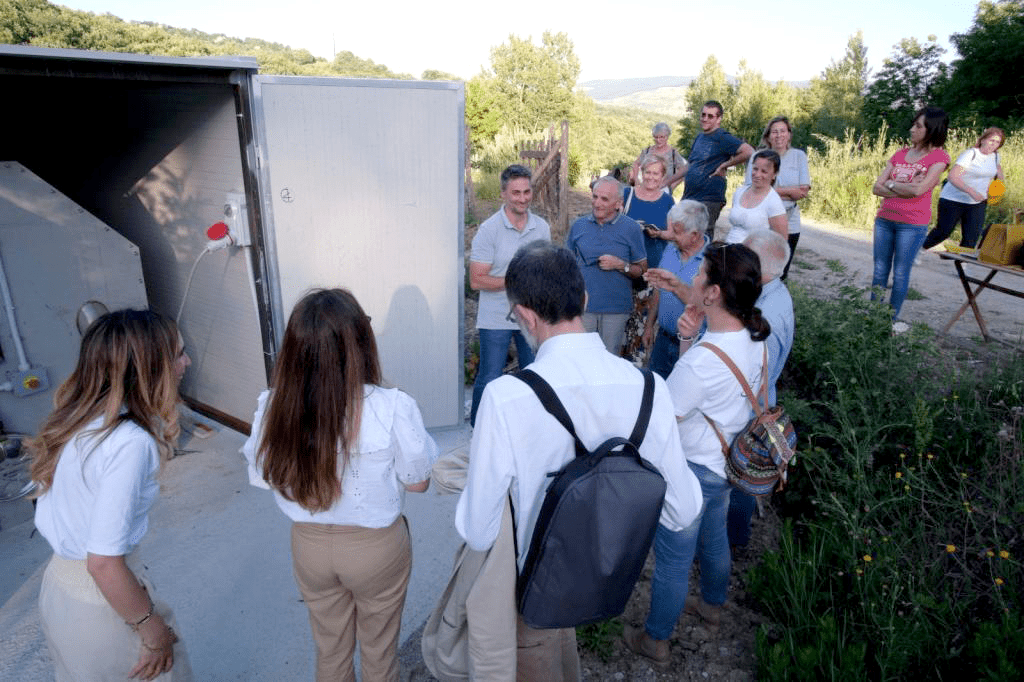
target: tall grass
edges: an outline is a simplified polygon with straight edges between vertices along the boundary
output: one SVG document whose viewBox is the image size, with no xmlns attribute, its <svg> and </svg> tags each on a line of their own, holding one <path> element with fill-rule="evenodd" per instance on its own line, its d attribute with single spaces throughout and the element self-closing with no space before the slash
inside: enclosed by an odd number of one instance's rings
<svg viewBox="0 0 1024 682">
<path fill-rule="evenodd" d="M 888 310 L 847 285 L 835 300 L 822 301 L 793 286 L 798 333 L 780 387 L 780 398 L 801 431 L 800 455 L 786 491 L 776 500 L 786 521 L 780 550 L 768 554 L 752 574 L 751 587 L 776 625 L 763 627 L 758 636 L 759 680 L 870 679 L 1011 679 L 1024 664 L 1024 631 L 1020 630 L 1024 577 L 1024 358 L 1015 354 L 987 370 L 973 370 L 970 361 L 939 350 L 930 331 L 919 329 L 893 338 Z"/>
<path fill-rule="evenodd" d="M 801 204 L 803 213 L 811 218 L 841 224 L 847 227 L 870 230 L 881 199 L 872 194 L 871 187 L 893 153 L 908 144 L 903 136 L 895 136 L 884 127 L 878 134 L 855 137 L 848 131 L 844 138 L 838 139 L 815 135 L 823 149 L 807 149 L 812 185 L 812 192 Z M 989 209 L 986 222 L 1006 222 L 1014 209 L 1024 208 L 1024 138 L 1024 130 L 1009 134 L 999 154 L 1006 178 L 1008 191 L 1001 205 Z M 949 134 L 945 148 L 953 161 L 966 149 L 974 145 L 980 130 L 952 129 Z M 933 193 L 933 221 L 939 194 L 938 187 Z"/>
</svg>

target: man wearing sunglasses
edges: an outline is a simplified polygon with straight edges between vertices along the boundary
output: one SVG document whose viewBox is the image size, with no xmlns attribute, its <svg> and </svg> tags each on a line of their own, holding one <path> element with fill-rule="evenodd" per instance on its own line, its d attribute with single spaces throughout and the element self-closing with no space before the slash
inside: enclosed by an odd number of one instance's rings
<svg viewBox="0 0 1024 682">
<path fill-rule="evenodd" d="M 726 172 L 728 168 L 745 162 L 753 153 L 753 148 L 747 143 L 721 128 L 723 109 L 719 102 L 711 100 L 703 105 L 700 115 L 701 132 L 694 140 L 688 160 L 690 164 L 686 176 L 683 198 L 699 201 L 707 206 L 709 214 L 709 236 L 714 237 L 714 228 L 725 202 Z"/>
</svg>

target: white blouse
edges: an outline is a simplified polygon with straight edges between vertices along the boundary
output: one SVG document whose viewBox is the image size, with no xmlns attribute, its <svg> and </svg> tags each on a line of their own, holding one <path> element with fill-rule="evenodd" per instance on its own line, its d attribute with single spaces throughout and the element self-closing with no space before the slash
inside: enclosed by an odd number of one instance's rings
<svg viewBox="0 0 1024 682">
<path fill-rule="evenodd" d="M 746 208 L 741 205 L 742 196 L 751 186 L 744 185 L 737 189 L 734 194 L 732 206 L 729 213 L 729 221 L 732 227 L 724 240 L 728 243 L 741 243 L 751 233 L 770 229 L 769 218 L 785 215 L 786 211 L 781 198 L 772 187 L 763 199 L 754 207 Z"/>
<path fill-rule="evenodd" d="M 155 439 L 135 423 L 125 422 L 117 426 L 104 438 L 92 432 L 103 424 L 100 416 L 70 439 L 60 454 L 52 486 L 39 498 L 35 514 L 35 525 L 57 555 L 67 559 L 85 560 L 88 553 L 105 556 L 123 556 L 129 554 L 142 539 L 148 529 L 148 512 L 158 496 L 159 486 L 155 478 L 161 463 Z"/>
<path fill-rule="evenodd" d="M 406 484 L 419 483 L 429 478 L 433 464 L 438 455 L 437 445 L 424 427 L 418 406 L 410 396 L 395 388 L 388 389 L 366 384 L 358 445 L 351 453 L 341 481 L 341 495 L 330 509 L 320 512 L 312 512 L 285 498 L 277 490 L 273 491 L 278 506 L 292 521 L 380 528 L 389 526 L 402 512 Z M 240 450 L 248 461 L 249 481 L 254 486 L 269 489 L 260 467 L 256 464 L 256 454 L 262 437 L 263 423 L 271 392 L 263 391 L 259 396 L 251 435 Z"/>
</svg>

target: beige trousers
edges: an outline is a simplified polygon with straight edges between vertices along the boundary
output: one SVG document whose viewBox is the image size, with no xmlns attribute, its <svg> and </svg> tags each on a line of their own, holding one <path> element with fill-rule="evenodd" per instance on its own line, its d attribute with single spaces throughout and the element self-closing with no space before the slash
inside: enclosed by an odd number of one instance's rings
<svg viewBox="0 0 1024 682">
<path fill-rule="evenodd" d="M 54 555 L 44 571 L 39 600 L 41 625 L 54 663 L 57 682 L 87 682 L 124 681 L 138 661 L 141 648 L 140 638 L 111 607 L 88 572 L 85 561 L 65 559 Z M 154 678 L 161 682 L 188 682 L 193 680 L 189 660 L 181 640 L 174 645 L 173 669 Z M 173 615 L 165 604 L 156 599 L 152 586 L 137 567 L 138 562 L 131 562 L 134 573 L 147 588 L 157 611 L 171 627 L 176 627 Z"/>
<path fill-rule="evenodd" d="M 517 614 L 517 657 L 516 676 L 517 682 L 578 682 L 581 678 L 581 671 L 576 639 L 575 628 L 547 629 L 538 629 L 531 627 L 524 622 L 521 615 Z"/>
<path fill-rule="evenodd" d="M 355 682 L 353 658 L 357 639 L 360 647 L 362 682 L 395 682 L 398 678 L 397 652 L 402 612 L 411 570 L 411 545 L 406 519 L 401 515 L 391 526 L 381 529 L 309 523 L 294 523 L 292 527 L 292 551 L 295 580 L 308 608 L 311 626 L 317 652 L 317 682 L 337 681 Z"/>
</svg>

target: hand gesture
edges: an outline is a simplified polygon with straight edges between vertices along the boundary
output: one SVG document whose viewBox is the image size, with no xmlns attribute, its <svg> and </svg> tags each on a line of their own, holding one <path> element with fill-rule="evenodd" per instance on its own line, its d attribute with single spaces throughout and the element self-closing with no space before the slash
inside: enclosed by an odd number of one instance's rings
<svg viewBox="0 0 1024 682">
<path fill-rule="evenodd" d="M 648 283 L 657 288 L 675 293 L 683 285 L 678 277 L 669 271 L 661 268 L 650 268 L 644 273 L 644 278 Z"/>
<path fill-rule="evenodd" d="M 683 314 L 677 319 L 677 332 L 682 337 L 694 337 L 700 331 L 705 315 L 704 310 L 693 305 L 687 305 Z"/>
<path fill-rule="evenodd" d="M 173 668 L 173 644 L 178 641 L 178 637 L 157 613 L 144 625 L 138 628 L 138 633 L 141 637 L 139 658 L 135 667 L 129 673 L 129 679 L 151 680 Z"/>
<path fill-rule="evenodd" d="M 604 254 L 599 257 L 598 262 L 599 268 L 606 271 L 615 270 L 622 270 L 626 264 L 624 260 L 615 256 L 608 254 Z"/>
</svg>

